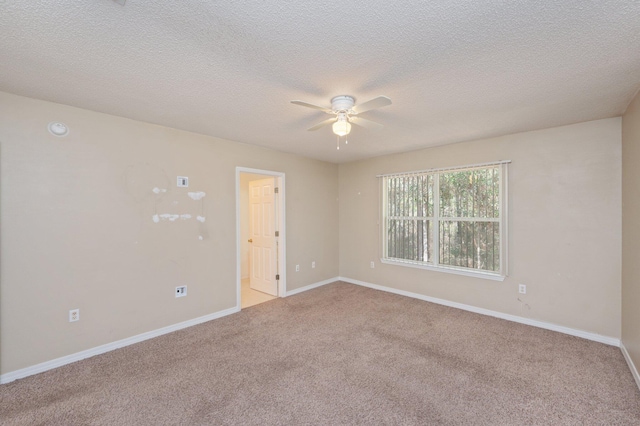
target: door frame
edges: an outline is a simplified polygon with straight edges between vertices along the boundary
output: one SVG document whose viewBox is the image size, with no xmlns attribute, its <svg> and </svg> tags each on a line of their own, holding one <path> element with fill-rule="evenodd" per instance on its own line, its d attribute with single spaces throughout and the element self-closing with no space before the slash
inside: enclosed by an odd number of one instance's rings
<svg viewBox="0 0 640 426">
<path fill-rule="evenodd" d="M 242 260 L 241 255 L 241 225 L 240 184 L 240 177 L 241 173 L 245 173 L 256 174 L 274 177 L 276 185 L 279 189 L 276 203 L 277 215 L 277 224 L 279 232 L 278 247 L 278 270 L 280 277 L 277 290 L 277 297 L 286 297 L 286 223 L 285 198 L 286 194 L 285 185 L 285 173 L 237 166 L 236 169 L 236 288 L 236 309 L 241 310 L 241 264 Z"/>
</svg>

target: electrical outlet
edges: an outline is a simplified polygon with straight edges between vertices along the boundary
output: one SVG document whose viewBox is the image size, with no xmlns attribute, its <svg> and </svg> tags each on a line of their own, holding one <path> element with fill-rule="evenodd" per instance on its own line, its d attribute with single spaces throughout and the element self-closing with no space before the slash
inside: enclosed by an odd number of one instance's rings
<svg viewBox="0 0 640 426">
<path fill-rule="evenodd" d="M 295 271 L 298 272 L 300 271 L 300 265 L 296 265 L 295 267 Z"/>
<path fill-rule="evenodd" d="M 180 287 L 176 287 L 175 297 L 177 298 L 179 297 L 183 297 L 187 295 L 187 286 L 178 286 Z"/>
<path fill-rule="evenodd" d="M 526 285 L 524 284 L 519 284 L 519 288 L 518 286 L 519 292 L 521 294 L 526 294 Z"/>
<path fill-rule="evenodd" d="M 315 268 L 316 264 L 315 261 L 312 261 L 311 266 L 313 268 Z"/>
<path fill-rule="evenodd" d="M 370 263 L 370 268 L 373 268 L 371 269 L 375 268 L 375 263 L 376 262 L 372 261 Z"/>
<path fill-rule="evenodd" d="M 73 309 L 69 311 L 69 322 L 74 322 L 79 321 L 79 309 Z"/>
</svg>

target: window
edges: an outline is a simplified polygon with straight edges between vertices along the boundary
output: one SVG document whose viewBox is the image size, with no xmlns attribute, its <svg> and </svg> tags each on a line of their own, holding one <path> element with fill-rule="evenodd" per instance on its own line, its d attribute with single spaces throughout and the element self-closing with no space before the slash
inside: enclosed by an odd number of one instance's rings
<svg viewBox="0 0 640 426">
<path fill-rule="evenodd" d="M 483 165 L 415 172 L 383 176 L 383 262 L 421 267 L 497 279 L 503 279 L 506 274 L 506 165 L 508 161 Z"/>
</svg>

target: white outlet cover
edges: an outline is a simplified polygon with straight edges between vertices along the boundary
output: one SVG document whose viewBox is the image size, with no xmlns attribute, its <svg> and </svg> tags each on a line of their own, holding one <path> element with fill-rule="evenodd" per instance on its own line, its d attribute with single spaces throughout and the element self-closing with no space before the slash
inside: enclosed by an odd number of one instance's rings
<svg viewBox="0 0 640 426">
<path fill-rule="evenodd" d="M 524 284 L 519 284 L 519 293 L 522 294 L 526 294 L 526 285 Z"/>
<path fill-rule="evenodd" d="M 373 268 L 371 269 L 375 268 L 375 263 L 376 262 L 372 261 L 370 263 L 370 268 Z"/>
<path fill-rule="evenodd" d="M 316 264 L 315 261 L 312 261 L 311 267 L 314 268 L 315 268 Z"/>
<path fill-rule="evenodd" d="M 177 187 L 188 187 L 189 185 L 189 178 L 185 176 L 177 176 Z"/>
<path fill-rule="evenodd" d="M 73 309 L 69 311 L 69 322 L 74 322 L 79 321 L 79 309 Z"/>
<path fill-rule="evenodd" d="M 296 272 L 299 272 L 300 271 L 300 267 L 301 266 L 297 265 L 295 267 Z"/>
</svg>

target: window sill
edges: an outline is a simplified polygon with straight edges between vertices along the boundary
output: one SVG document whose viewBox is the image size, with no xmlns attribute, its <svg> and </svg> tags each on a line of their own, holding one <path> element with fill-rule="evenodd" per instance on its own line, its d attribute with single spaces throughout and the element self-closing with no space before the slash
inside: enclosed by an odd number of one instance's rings
<svg viewBox="0 0 640 426">
<path fill-rule="evenodd" d="M 387 259 L 380 259 L 380 262 L 384 264 L 428 270 L 453 274 L 473 277 L 497 281 L 503 281 L 506 277 L 502 275 L 484 272 L 462 269 L 453 268 L 441 266 L 439 267 L 434 266 Z"/>
</svg>

